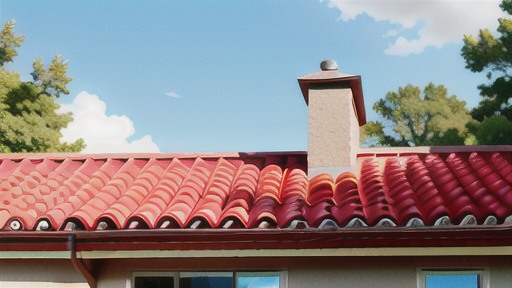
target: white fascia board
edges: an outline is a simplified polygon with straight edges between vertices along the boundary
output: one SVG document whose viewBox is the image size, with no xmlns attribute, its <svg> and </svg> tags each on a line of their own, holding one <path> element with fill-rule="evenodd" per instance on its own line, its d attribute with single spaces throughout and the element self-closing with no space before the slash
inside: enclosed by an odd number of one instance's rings
<svg viewBox="0 0 512 288">
<path fill-rule="evenodd" d="M 253 257 L 335 257 L 351 256 L 488 256 L 499 255 L 512 256 L 512 246 L 494 246 L 490 247 L 408 247 L 402 248 L 398 247 L 382 248 L 343 248 L 321 249 L 271 249 L 249 250 L 188 250 L 184 251 L 178 250 L 142 250 L 94 251 L 77 251 L 77 258 L 90 259 L 135 258 L 210 258 Z M 0 259 L 71 259 L 71 251 L 0 251 Z"/>
<path fill-rule="evenodd" d="M 0 259 L 71 259 L 71 251 L 0 251 Z"/>
<path fill-rule="evenodd" d="M 349 248 L 327 249 L 271 249 L 249 250 L 189 250 L 185 251 L 173 250 L 146 250 L 124 251 L 82 251 L 77 253 L 77 258 L 92 259 L 127 258 L 211 258 L 250 257 L 311 257 L 354 256 L 473 256 L 512 255 L 512 246 L 503 246 L 497 247 L 494 246 L 490 247 L 431 247 L 381 248 Z"/>
</svg>

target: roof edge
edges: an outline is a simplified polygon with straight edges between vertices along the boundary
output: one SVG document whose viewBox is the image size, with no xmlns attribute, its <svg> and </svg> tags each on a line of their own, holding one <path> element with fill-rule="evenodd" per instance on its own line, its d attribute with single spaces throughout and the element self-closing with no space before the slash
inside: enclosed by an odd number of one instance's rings
<svg viewBox="0 0 512 288">
<path fill-rule="evenodd" d="M 493 146 L 489 145 L 482 146 L 478 146 L 427 146 L 405 147 L 383 147 L 361 148 L 357 151 L 357 157 L 363 157 L 372 155 L 376 156 L 380 154 L 426 154 L 433 153 L 431 154 L 446 153 L 462 153 L 485 152 L 512 152 L 512 145 L 497 145 Z"/>
<path fill-rule="evenodd" d="M 307 155 L 307 151 L 284 151 L 282 152 L 211 152 L 189 153 L 89 153 L 91 154 L 85 153 L 0 153 L 0 159 L 21 160 L 25 159 L 34 160 L 46 159 L 53 160 L 58 160 L 68 158 L 75 160 L 84 160 L 88 158 L 97 159 L 108 159 L 106 158 L 121 159 L 135 158 L 138 159 L 149 159 L 153 158 L 158 159 L 170 159 L 175 158 L 184 159 L 203 158 L 205 159 L 212 158 L 216 159 L 221 158 L 244 158 L 288 155 L 292 156 L 297 155 Z"/>
</svg>

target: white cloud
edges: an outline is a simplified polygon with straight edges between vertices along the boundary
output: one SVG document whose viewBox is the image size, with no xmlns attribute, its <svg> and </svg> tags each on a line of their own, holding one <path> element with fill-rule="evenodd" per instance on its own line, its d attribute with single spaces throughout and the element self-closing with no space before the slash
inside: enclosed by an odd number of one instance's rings
<svg viewBox="0 0 512 288">
<path fill-rule="evenodd" d="M 389 31 L 388 31 L 386 35 L 382 36 L 385 37 L 395 36 L 399 33 L 398 32 L 397 30 L 391 30 Z"/>
<path fill-rule="evenodd" d="M 384 50 L 384 54 L 406 56 L 412 53 L 418 54 L 423 52 L 425 47 L 432 46 L 440 48 L 449 43 L 458 43 L 462 41 L 464 35 L 477 35 L 480 29 L 487 28 L 491 31 L 495 31 L 499 24 L 496 18 L 508 16 L 499 7 L 500 1 L 493 0 L 479 1 L 465 1 L 461 0 L 439 1 L 406 0 L 402 1 L 376 0 L 370 1 L 358 0 L 360 1 L 331 1 L 327 6 L 338 8 L 341 12 L 339 19 L 346 21 L 353 20 L 359 15 L 365 13 L 377 21 L 386 21 L 390 23 L 400 25 L 400 29 L 396 31 L 389 31 L 386 36 L 399 36 L 394 43 L 390 43 L 388 48 Z M 407 39 L 399 33 L 417 26 L 420 20 L 426 24 L 418 31 L 416 39 Z"/>
<path fill-rule="evenodd" d="M 72 112 L 74 121 L 68 124 L 68 127 L 61 130 L 63 137 L 59 140 L 62 142 L 73 142 L 82 137 L 87 145 L 87 147 L 81 153 L 127 153 L 144 152 L 148 153 L 155 152 L 160 152 L 158 146 L 152 142 L 151 135 L 147 135 L 139 139 L 129 143 L 126 139 L 135 133 L 133 122 L 125 115 L 120 116 L 114 115 L 106 116 L 106 103 L 100 100 L 98 96 L 90 94 L 86 91 L 82 91 L 77 95 L 72 104 L 61 104 L 61 108 L 56 112 L 61 113 Z"/>
<path fill-rule="evenodd" d="M 174 92 L 168 92 L 170 93 L 165 93 L 166 96 L 168 96 L 176 98 L 182 97 L 181 96 Z"/>
</svg>

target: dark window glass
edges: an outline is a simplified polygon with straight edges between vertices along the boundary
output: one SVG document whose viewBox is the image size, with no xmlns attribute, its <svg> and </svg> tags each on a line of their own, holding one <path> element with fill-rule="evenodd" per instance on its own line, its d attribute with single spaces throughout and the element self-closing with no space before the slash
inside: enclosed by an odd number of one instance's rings
<svg viewBox="0 0 512 288">
<path fill-rule="evenodd" d="M 479 274 L 466 274 L 464 275 L 426 275 L 426 288 L 479 288 Z"/>
<path fill-rule="evenodd" d="M 135 277 L 135 288 L 174 288 L 174 278 L 172 277 L 156 277 L 150 276 L 152 277 Z"/>
<path fill-rule="evenodd" d="M 181 272 L 180 275 L 179 287 L 182 288 L 233 288 L 233 272 Z"/>
</svg>

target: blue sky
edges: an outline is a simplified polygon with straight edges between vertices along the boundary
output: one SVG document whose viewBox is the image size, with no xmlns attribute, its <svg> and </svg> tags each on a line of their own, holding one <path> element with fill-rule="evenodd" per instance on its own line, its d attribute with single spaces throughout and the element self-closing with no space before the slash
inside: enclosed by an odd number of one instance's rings
<svg viewBox="0 0 512 288">
<path fill-rule="evenodd" d="M 296 78 L 320 71 L 319 63 L 328 58 L 338 62 L 340 72 L 361 75 L 368 121 L 378 119 L 371 107 L 389 91 L 411 84 L 422 88 L 430 82 L 447 87 L 448 92 L 467 102 L 467 108 L 473 108 L 480 100 L 478 85 L 487 81 L 485 75 L 472 73 L 464 68 L 465 64 L 460 54 L 464 34 L 476 34 L 479 28 L 497 29 L 497 17 L 504 17 L 496 1 L 171 1 L 0 1 L 2 24 L 12 19 L 16 20 L 15 33 L 27 36 L 13 63 L 7 65 L 7 69 L 17 71 L 25 81 L 31 80 L 32 62 L 40 56 L 48 65 L 57 53 L 69 60 L 68 75 L 74 79 L 68 86 L 70 93 L 59 98 L 63 111 L 73 111 L 76 119 L 64 132 L 63 140 L 71 141 L 82 136 L 88 145 L 86 152 L 222 152 L 307 151 L 307 109 Z"/>
</svg>

